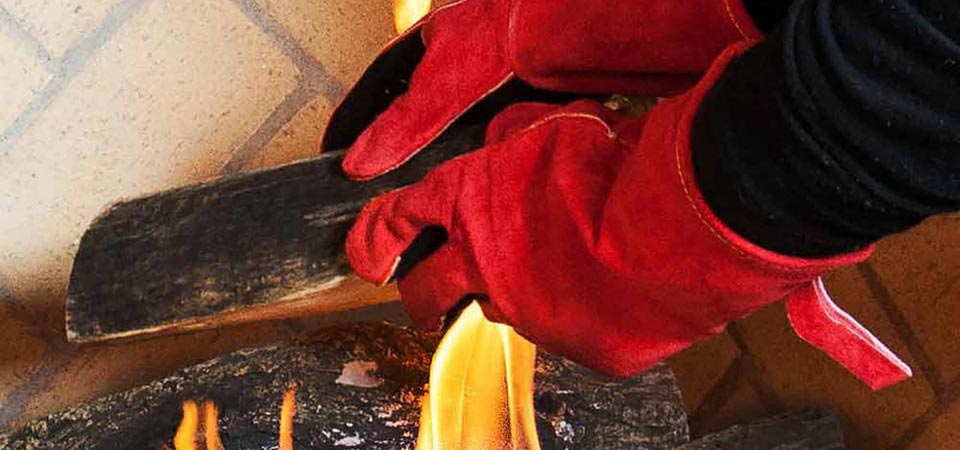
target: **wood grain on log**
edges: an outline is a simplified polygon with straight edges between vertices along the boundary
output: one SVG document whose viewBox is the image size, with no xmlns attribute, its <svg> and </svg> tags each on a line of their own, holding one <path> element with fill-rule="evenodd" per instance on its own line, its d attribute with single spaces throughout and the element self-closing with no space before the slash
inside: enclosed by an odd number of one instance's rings
<svg viewBox="0 0 960 450">
<path fill-rule="evenodd" d="M 393 288 L 378 289 L 353 278 L 343 255 L 344 238 L 360 208 L 375 195 L 415 182 L 437 164 L 478 147 L 482 143 L 484 125 L 467 125 L 450 130 L 403 167 L 381 178 L 365 182 L 348 181 L 340 170 L 341 153 L 334 153 L 280 167 L 182 188 L 113 205 L 98 217 L 81 239 L 71 274 L 66 305 L 66 328 L 69 341 L 82 343 L 144 337 L 256 320 L 275 319 L 356 308 L 397 299 Z"/>
<path fill-rule="evenodd" d="M 290 381 L 297 383 L 294 433 L 296 449 L 411 449 L 418 430 L 420 400 L 427 378 L 430 361 L 438 336 L 380 323 L 324 329 L 306 343 L 235 352 L 177 372 L 166 378 L 30 422 L 21 429 L 0 436 L 0 448 L 15 450 L 108 449 L 153 450 L 169 444 L 181 417 L 182 400 L 214 400 L 220 407 L 219 430 L 227 450 L 274 448 L 278 437 L 278 410 L 283 393 Z M 688 441 L 687 423 L 676 381 L 664 364 L 630 380 L 603 379 L 563 359 L 540 353 L 537 364 L 535 406 L 543 450 L 642 448 L 648 450 L 669 449 Z"/>
</svg>

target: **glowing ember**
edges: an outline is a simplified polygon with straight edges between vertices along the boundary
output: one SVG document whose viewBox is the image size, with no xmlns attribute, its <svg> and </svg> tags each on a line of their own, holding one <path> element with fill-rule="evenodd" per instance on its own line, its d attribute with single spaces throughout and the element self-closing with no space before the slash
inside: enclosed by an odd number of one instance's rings
<svg viewBox="0 0 960 450">
<path fill-rule="evenodd" d="M 431 5 L 431 0 L 394 0 L 393 5 L 394 21 L 395 27 L 398 33 L 402 33 L 419 20 L 430 11 Z"/>
<path fill-rule="evenodd" d="M 429 390 L 423 401 L 417 450 L 462 449 L 497 449 L 502 448 L 539 450 L 533 405 L 533 385 L 536 348 L 507 326 L 493 323 L 485 319 L 478 304 L 474 303 L 466 308 L 441 341 L 431 365 Z"/>
<path fill-rule="evenodd" d="M 195 401 L 188 400 L 183 403 L 183 416 L 173 441 L 175 450 L 198 450 L 198 437 L 197 433 L 200 424 L 198 407 Z M 295 412 L 295 385 L 291 384 L 288 388 L 283 397 L 280 414 L 279 439 L 278 450 L 294 450 L 293 443 L 293 419 Z M 220 438 L 218 428 L 218 409 L 215 403 L 209 400 L 204 402 L 203 431 L 203 439 L 206 450 L 226 450 Z"/>
</svg>

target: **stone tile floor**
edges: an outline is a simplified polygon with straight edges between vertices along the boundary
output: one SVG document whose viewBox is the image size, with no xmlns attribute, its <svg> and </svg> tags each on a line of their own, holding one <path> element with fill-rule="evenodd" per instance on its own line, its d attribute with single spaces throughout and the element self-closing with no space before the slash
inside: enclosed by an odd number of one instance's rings
<svg viewBox="0 0 960 450">
<path fill-rule="evenodd" d="M 13 426 L 30 417 L 137 384 L 225 351 L 291 337 L 316 324 L 303 321 L 262 323 L 108 347 L 77 348 L 65 343 L 62 330 L 64 288 L 78 237 L 101 208 L 116 200 L 224 175 L 275 165 L 316 154 L 319 135 L 330 111 L 378 48 L 394 35 L 389 0 L 0 0 L 0 427 Z M 915 366 L 916 379 L 880 393 L 872 393 L 823 356 L 801 343 L 787 328 L 781 308 L 776 306 L 736 325 L 726 333 L 673 359 L 696 430 L 703 432 L 779 410 L 807 406 L 830 406 L 845 416 L 852 449 L 960 449 L 960 376 L 958 372 L 960 296 L 960 216 L 932 219 L 915 232 L 886 240 L 870 263 L 834 274 L 828 282 L 837 300 Z"/>
<path fill-rule="evenodd" d="M 63 302 L 65 286 L 77 240 L 93 217 L 112 201 L 215 177 L 279 164 L 317 154 L 319 137 L 329 112 L 380 47 L 395 35 L 390 0 L 0 0 L 0 297 L 0 427 L 18 424 L 24 419 L 161 376 L 178 367 L 204 360 L 221 352 L 290 337 L 309 324 L 299 321 L 265 323 L 108 347 L 74 348 L 63 338 Z"/>
</svg>

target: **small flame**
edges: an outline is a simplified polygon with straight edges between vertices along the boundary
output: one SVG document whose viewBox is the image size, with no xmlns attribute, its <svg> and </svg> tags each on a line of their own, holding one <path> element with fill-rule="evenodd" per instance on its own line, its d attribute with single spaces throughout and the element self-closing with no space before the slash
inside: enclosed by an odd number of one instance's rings
<svg viewBox="0 0 960 450">
<path fill-rule="evenodd" d="M 473 303 L 465 309 L 441 341 L 431 365 L 429 389 L 423 400 L 419 433 L 416 450 L 507 448 L 513 449 L 539 450 L 533 405 L 533 386 L 536 348 L 508 326 L 490 322 L 484 317 L 478 303 Z"/>
<path fill-rule="evenodd" d="M 394 21 L 395 27 L 398 33 L 402 33 L 418 21 L 430 11 L 431 7 L 431 0 L 393 0 L 393 5 Z"/>
<path fill-rule="evenodd" d="M 206 450 L 226 450 L 220 439 L 218 428 L 218 409 L 215 403 L 209 400 L 204 402 L 204 436 L 206 444 Z"/>
<path fill-rule="evenodd" d="M 174 446 L 176 450 L 197 450 L 196 443 L 196 433 L 199 422 L 199 417 L 197 404 L 191 400 L 187 400 L 182 404 L 183 417 L 174 438 Z"/>
<path fill-rule="evenodd" d="M 282 402 L 280 416 L 280 429 L 279 450 L 294 450 L 293 443 L 293 419 L 295 412 L 295 385 L 291 384 L 285 394 Z"/>
<path fill-rule="evenodd" d="M 173 440 L 175 450 L 197 450 L 198 437 L 197 432 L 200 426 L 199 409 L 196 402 L 187 399 L 183 404 L 183 416 Z M 295 385 L 291 383 L 283 397 L 280 414 L 279 439 L 278 450 L 294 450 L 293 443 L 293 420 L 295 412 Z M 208 400 L 203 403 L 203 438 L 206 450 L 226 450 L 219 436 L 218 423 L 219 412 L 215 403 Z"/>
</svg>

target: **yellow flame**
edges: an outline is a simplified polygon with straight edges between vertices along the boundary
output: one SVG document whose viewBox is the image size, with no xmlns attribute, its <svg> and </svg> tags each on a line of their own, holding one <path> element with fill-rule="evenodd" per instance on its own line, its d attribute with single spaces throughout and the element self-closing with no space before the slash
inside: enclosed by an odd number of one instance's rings
<svg viewBox="0 0 960 450">
<path fill-rule="evenodd" d="M 469 449 L 501 448 L 539 450 L 533 405 L 533 386 L 536 348 L 509 327 L 486 320 L 478 304 L 474 303 L 465 309 L 441 341 L 431 365 L 429 390 L 423 401 L 419 433 L 416 450 Z"/>
<path fill-rule="evenodd" d="M 394 21 L 395 27 L 398 33 L 402 33 L 413 25 L 430 11 L 431 7 L 431 0 L 394 0 L 393 5 Z"/>
<path fill-rule="evenodd" d="M 196 443 L 196 433 L 199 421 L 199 416 L 197 404 L 191 400 L 187 400 L 182 404 L 183 417 L 174 438 L 174 446 L 176 450 L 197 450 Z"/>
<path fill-rule="evenodd" d="M 197 432 L 200 426 L 199 409 L 196 402 L 187 399 L 183 404 L 183 415 L 173 441 L 175 450 L 198 450 L 197 444 L 198 438 Z M 283 397 L 280 414 L 279 439 L 278 450 L 294 450 L 293 443 L 293 419 L 296 411 L 295 400 L 295 385 L 291 383 Z M 203 434 L 206 450 L 226 450 L 219 436 L 218 423 L 219 412 L 215 403 L 208 400 L 203 403 L 204 412 L 203 421 Z"/>
<path fill-rule="evenodd" d="M 204 432 L 204 437 L 206 445 L 206 450 L 225 450 L 219 435 L 218 426 L 218 409 L 215 403 L 209 400 L 204 402 L 204 416 L 203 420 Z"/>
</svg>

